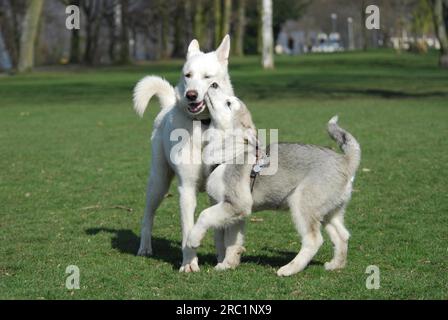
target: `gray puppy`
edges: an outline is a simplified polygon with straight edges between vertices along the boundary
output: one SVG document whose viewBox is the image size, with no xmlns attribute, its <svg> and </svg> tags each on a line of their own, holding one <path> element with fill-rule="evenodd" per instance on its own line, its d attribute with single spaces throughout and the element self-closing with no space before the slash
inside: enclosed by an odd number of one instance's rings
<svg viewBox="0 0 448 320">
<path fill-rule="evenodd" d="M 262 174 L 270 168 L 263 168 L 253 181 L 253 164 L 247 162 L 240 164 L 234 161 L 238 153 L 232 159 L 228 158 L 210 174 L 207 184 L 207 192 L 216 204 L 204 210 L 200 215 L 187 240 L 187 246 L 194 248 L 198 247 L 208 228 L 223 228 L 240 221 L 255 211 L 266 210 L 290 209 L 296 227 L 302 239 L 302 245 L 300 251 L 292 261 L 278 270 L 278 276 L 289 276 L 301 271 L 307 266 L 324 241 L 320 231 L 321 224 L 325 227 L 334 246 L 334 259 L 324 264 L 327 270 L 343 268 L 346 262 L 349 234 L 344 225 L 344 213 L 351 196 L 353 180 L 360 161 L 361 152 L 359 144 L 352 135 L 338 126 L 336 116 L 328 122 L 328 134 L 337 142 L 343 153 L 337 153 L 327 148 L 317 146 L 294 143 L 284 143 L 272 144 L 265 150 L 269 160 L 269 167 L 277 167 L 276 173 L 270 175 Z M 227 95 L 215 85 L 210 88 L 206 96 L 206 100 L 212 119 L 211 127 L 224 133 L 224 139 L 239 137 L 242 142 L 253 148 L 257 143 L 256 132 L 249 111 L 241 100 Z M 224 261 L 220 269 L 233 268 L 240 262 Z M 223 140 L 211 138 L 209 145 L 217 144 Z M 250 148 L 240 148 L 247 157 Z"/>
</svg>

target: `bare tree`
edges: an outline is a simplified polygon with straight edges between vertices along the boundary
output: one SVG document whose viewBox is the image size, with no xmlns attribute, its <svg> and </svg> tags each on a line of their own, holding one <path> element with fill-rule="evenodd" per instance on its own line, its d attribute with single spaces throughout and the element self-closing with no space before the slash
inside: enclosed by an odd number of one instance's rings
<svg viewBox="0 0 448 320">
<path fill-rule="evenodd" d="M 71 37 L 70 41 L 71 41 L 69 62 L 73 63 L 79 63 L 81 62 L 80 51 L 80 30 L 76 29 L 72 29 L 74 30 L 71 30 Z M 78 8 L 80 5 L 80 0 L 71 0 L 69 4 L 72 5 L 76 5 Z"/>
<path fill-rule="evenodd" d="M 262 21 L 262 65 L 264 69 L 270 69 L 274 68 L 273 48 L 274 44 L 273 33 L 273 26 L 272 24 L 273 20 L 272 9 L 273 11 L 272 4 L 272 0 L 262 0 L 262 13 L 261 17 Z"/>
<path fill-rule="evenodd" d="M 246 0 L 241 0 L 239 1 L 238 2 L 237 13 L 237 17 L 235 29 L 234 46 L 234 54 L 238 56 L 243 56 L 244 54 L 244 38 L 246 19 Z"/>
<path fill-rule="evenodd" d="M 432 0 L 432 6 L 434 22 L 435 30 L 440 43 L 440 56 L 439 60 L 440 66 L 444 68 L 448 68 L 448 37 L 447 33 L 448 25 L 448 0 Z"/>
<path fill-rule="evenodd" d="M 171 54 L 175 57 L 183 57 L 185 53 L 185 42 L 187 42 L 186 38 L 185 24 L 186 26 L 186 19 L 188 4 L 187 6 L 188 1 L 185 2 L 181 0 L 175 0 L 175 6 L 174 19 L 175 17 L 174 26 L 173 54 Z"/>
<path fill-rule="evenodd" d="M 20 39 L 20 45 L 18 65 L 18 71 L 21 72 L 27 71 L 33 68 L 34 64 L 34 50 L 35 42 L 37 37 L 37 33 L 38 25 L 42 10 L 44 1 L 42 0 L 32 0 L 34 1 L 29 1 L 23 23 L 22 29 L 22 33 Z"/>
<path fill-rule="evenodd" d="M 81 4 L 86 17 L 86 46 L 84 56 L 84 62 L 91 65 L 94 64 L 97 57 L 98 41 L 99 33 L 101 24 L 101 20 L 103 12 L 103 0 L 83 0 Z"/>
<path fill-rule="evenodd" d="M 193 33 L 195 38 L 201 43 L 203 43 L 204 27 L 204 5 L 203 0 L 198 0 L 194 1 L 195 5 L 194 9 L 193 28 Z"/>
<path fill-rule="evenodd" d="M 120 0 L 121 12 L 121 19 L 120 42 L 120 53 L 118 62 L 122 64 L 130 63 L 129 40 L 129 0 Z"/>
<path fill-rule="evenodd" d="M 12 63 L 15 67 L 17 65 L 19 52 L 21 28 L 24 14 L 25 14 L 26 4 L 24 0 L 17 1 L 7 0 L 0 0 L 0 28 L 4 37 L 5 47 L 7 49 L 12 61 Z"/>
<path fill-rule="evenodd" d="M 222 38 L 221 35 L 221 22 L 222 16 L 221 11 L 221 1 L 219 0 L 214 0 L 213 10 L 214 14 L 214 43 L 215 47 L 218 47 L 220 43 Z"/>
<path fill-rule="evenodd" d="M 231 20 L 232 12 L 232 0 L 224 0 L 223 13 L 222 18 L 221 37 L 219 38 L 223 38 L 225 35 L 230 33 Z"/>
</svg>

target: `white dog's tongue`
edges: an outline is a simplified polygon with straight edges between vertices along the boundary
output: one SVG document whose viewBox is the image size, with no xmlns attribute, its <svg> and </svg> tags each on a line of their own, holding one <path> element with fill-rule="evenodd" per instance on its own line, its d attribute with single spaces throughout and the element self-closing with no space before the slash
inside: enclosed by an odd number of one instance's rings
<svg viewBox="0 0 448 320">
<path fill-rule="evenodd" d="M 195 113 L 199 111 L 203 105 L 205 103 L 202 101 L 198 103 L 190 103 L 189 106 L 189 111 L 193 113 Z"/>
</svg>

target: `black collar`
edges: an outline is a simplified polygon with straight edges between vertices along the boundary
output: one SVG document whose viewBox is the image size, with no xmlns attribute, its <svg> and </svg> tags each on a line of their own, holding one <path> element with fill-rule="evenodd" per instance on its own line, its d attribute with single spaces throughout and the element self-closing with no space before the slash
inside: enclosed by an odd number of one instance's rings
<svg viewBox="0 0 448 320">
<path fill-rule="evenodd" d="M 197 120 L 201 121 L 201 124 L 204 125 L 209 126 L 211 122 L 211 119 L 204 119 L 198 120 L 200 119 L 194 119 L 195 121 L 199 121 Z"/>
</svg>

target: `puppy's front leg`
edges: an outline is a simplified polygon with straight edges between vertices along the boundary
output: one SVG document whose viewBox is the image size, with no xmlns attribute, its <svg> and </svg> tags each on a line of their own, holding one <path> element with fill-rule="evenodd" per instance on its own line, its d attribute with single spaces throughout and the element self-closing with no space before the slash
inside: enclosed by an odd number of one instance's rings
<svg viewBox="0 0 448 320">
<path fill-rule="evenodd" d="M 243 218 L 242 216 L 235 215 L 234 211 L 232 210 L 230 205 L 221 202 L 217 204 L 206 209 L 201 213 L 188 238 L 187 242 L 187 246 L 191 248 L 195 248 L 199 247 L 202 240 L 206 233 L 209 228 L 222 228 L 229 225 L 233 224 Z"/>
</svg>

